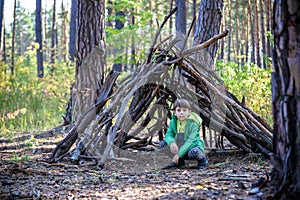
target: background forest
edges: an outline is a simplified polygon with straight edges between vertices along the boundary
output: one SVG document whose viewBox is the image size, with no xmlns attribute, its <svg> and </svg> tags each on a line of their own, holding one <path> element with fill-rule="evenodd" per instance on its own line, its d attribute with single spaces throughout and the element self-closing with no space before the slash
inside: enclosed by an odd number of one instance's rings
<svg viewBox="0 0 300 200">
<path fill-rule="evenodd" d="M 35 12 L 30 12 L 22 6 L 19 0 L 9 1 L 0 0 L 0 19 L 2 20 L 0 42 L 1 47 L 0 80 L 0 134 L 10 134 L 28 131 L 35 131 L 52 128 L 63 122 L 62 116 L 65 114 L 70 93 L 70 87 L 74 81 L 75 69 L 75 48 L 76 37 L 75 32 L 76 24 L 75 20 L 76 9 L 74 5 L 77 1 L 72 0 L 51 1 L 52 5 L 42 8 L 42 30 L 36 28 Z M 221 31 L 229 30 L 228 36 L 219 41 L 219 45 L 215 70 L 217 70 L 227 88 L 240 99 L 244 98 L 246 105 L 265 118 L 271 125 L 271 92 L 270 75 L 271 71 L 270 48 L 272 41 L 270 41 L 272 0 L 248 0 L 236 1 L 224 0 L 224 6 Z M 124 73 L 133 69 L 145 60 L 146 53 L 151 43 L 157 28 L 169 11 L 176 6 L 176 0 L 140 0 L 136 1 L 130 0 L 108 0 L 106 4 L 106 72 L 113 68 L 120 70 Z M 194 17 L 197 17 L 200 0 L 188 0 L 185 5 L 186 13 L 184 18 L 186 22 L 186 31 L 188 31 Z M 175 25 L 177 20 L 174 15 L 163 31 L 167 34 L 178 31 Z M 37 51 L 41 46 L 37 42 L 37 35 L 42 36 L 42 52 L 43 57 L 42 66 L 38 66 Z M 13 16 L 8 16 L 2 5 L 15 3 Z M 6 25 L 5 20 L 12 17 L 14 21 Z M 190 38 L 188 46 L 192 46 L 192 35 Z M 193 27 L 191 36 L 195 30 Z"/>
</svg>

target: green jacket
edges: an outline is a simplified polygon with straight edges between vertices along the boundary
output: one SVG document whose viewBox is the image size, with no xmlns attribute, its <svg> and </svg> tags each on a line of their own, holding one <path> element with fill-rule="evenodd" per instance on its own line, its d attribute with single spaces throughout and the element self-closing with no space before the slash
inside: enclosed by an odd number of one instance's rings
<svg viewBox="0 0 300 200">
<path fill-rule="evenodd" d="M 198 114 L 191 112 L 190 116 L 186 119 L 185 128 L 182 130 L 186 130 L 184 132 L 184 144 L 179 148 L 178 153 L 179 157 L 183 157 L 184 155 L 188 153 L 189 150 L 195 147 L 199 147 L 204 153 L 204 144 L 201 138 L 200 137 L 200 126 L 202 122 L 202 120 Z M 174 115 L 172 115 L 172 119 L 170 121 L 169 126 L 164 139 L 167 144 L 169 145 L 173 142 L 177 143 L 176 142 L 177 137 L 178 129 L 182 129 L 182 127 L 179 127 L 177 117 Z"/>
</svg>

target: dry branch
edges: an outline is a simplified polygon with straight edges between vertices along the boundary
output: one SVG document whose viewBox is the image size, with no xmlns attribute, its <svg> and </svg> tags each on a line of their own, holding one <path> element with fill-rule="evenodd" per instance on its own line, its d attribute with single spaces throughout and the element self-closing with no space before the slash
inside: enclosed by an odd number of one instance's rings
<svg viewBox="0 0 300 200">
<path fill-rule="evenodd" d="M 145 143 L 156 134 L 163 134 L 166 129 L 167 119 L 170 118 L 172 105 L 176 98 L 188 98 L 192 103 L 193 111 L 199 113 L 207 127 L 217 131 L 234 145 L 248 152 L 258 152 L 267 155 L 272 151 L 272 130 L 265 120 L 238 101 L 236 97 L 228 91 L 217 74 L 202 63 L 195 59 L 194 55 L 214 42 L 226 36 L 228 31 L 222 33 L 197 46 L 183 50 L 177 48 L 178 38 L 169 36 L 157 43 L 157 39 L 165 22 L 175 10 L 174 9 L 161 25 L 149 50 L 146 61 L 122 81 L 115 84 L 116 76 L 110 78 L 101 95 L 96 100 L 97 104 L 83 115 L 81 120 L 74 127 L 57 149 L 61 151 L 54 151 L 51 161 L 58 161 L 70 148 L 61 149 L 73 135 L 72 141 L 78 137 L 82 143 L 83 148 L 88 155 L 98 159 L 98 165 L 103 166 L 107 159 L 116 159 L 112 148 L 115 143 L 120 148 L 128 148 Z M 126 143 L 133 138 L 140 138 L 135 142 Z M 145 130 L 149 131 L 146 133 L 140 133 Z M 158 113 L 159 117 L 152 117 Z"/>
</svg>

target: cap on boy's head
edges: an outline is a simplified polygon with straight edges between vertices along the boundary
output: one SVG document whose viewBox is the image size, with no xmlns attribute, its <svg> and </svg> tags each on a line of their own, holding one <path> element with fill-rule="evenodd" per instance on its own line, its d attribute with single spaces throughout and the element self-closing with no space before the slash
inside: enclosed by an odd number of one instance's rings
<svg viewBox="0 0 300 200">
<path fill-rule="evenodd" d="M 190 110 L 191 110 L 191 106 L 188 100 L 184 99 L 177 99 L 174 103 L 174 109 L 178 107 L 187 108 Z"/>
</svg>

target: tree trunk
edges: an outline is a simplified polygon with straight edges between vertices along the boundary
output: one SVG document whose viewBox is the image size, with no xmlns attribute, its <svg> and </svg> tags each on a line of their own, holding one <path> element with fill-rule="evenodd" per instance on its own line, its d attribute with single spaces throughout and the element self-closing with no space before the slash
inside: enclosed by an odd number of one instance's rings
<svg viewBox="0 0 300 200">
<path fill-rule="evenodd" d="M 186 1 L 178 0 L 176 0 L 176 3 L 177 9 L 175 23 L 176 33 L 177 37 L 181 40 L 177 43 L 178 47 L 178 48 L 182 49 L 184 46 L 186 31 Z"/>
<path fill-rule="evenodd" d="M 69 32 L 70 36 L 69 43 L 69 52 L 70 60 L 73 61 L 74 61 L 74 57 L 76 52 L 76 38 L 77 40 L 76 33 L 76 27 L 77 9 L 77 0 L 72 0 L 71 7 L 71 13 L 70 28 Z"/>
<path fill-rule="evenodd" d="M 16 24 L 16 6 L 17 0 L 14 0 L 14 4 L 13 17 L 13 21 L 12 36 L 12 40 L 11 55 L 11 74 L 14 74 L 14 57 L 15 53 L 14 55 L 15 47 L 15 40 Z"/>
<path fill-rule="evenodd" d="M 227 53 L 227 60 L 228 62 L 231 61 L 231 49 L 232 41 L 231 43 L 232 39 L 232 29 L 231 20 L 232 16 L 231 18 L 232 15 L 231 10 L 232 10 L 231 1 L 227 2 L 229 3 L 228 16 L 229 21 L 228 24 L 229 31 L 228 38 Z"/>
<path fill-rule="evenodd" d="M 176 25 L 176 32 L 181 33 L 184 35 L 186 35 L 186 2 L 181 0 L 176 0 L 176 5 L 178 9 L 177 10 L 175 23 Z"/>
<path fill-rule="evenodd" d="M 255 38 L 254 31 L 255 33 L 254 24 L 252 19 L 252 15 L 251 4 L 252 3 L 251 0 L 248 0 L 248 14 L 249 24 L 251 28 L 250 29 L 250 34 L 251 32 L 250 36 L 252 49 L 251 52 L 251 62 L 254 63 L 255 63 Z"/>
<path fill-rule="evenodd" d="M 53 8 L 52 23 L 51 46 L 51 59 L 50 64 L 51 62 L 51 67 L 50 72 L 53 73 L 54 71 L 54 65 L 57 54 L 56 55 L 57 41 L 57 34 L 56 17 L 56 0 L 54 0 L 53 3 Z"/>
<path fill-rule="evenodd" d="M 247 50 L 248 42 L 245 42 L 249 40 L 247 40 L 248 32 L 248 22 L 247 18 L 243 18 L 242 25 L 243 23 L 242 30 L 242 36 L 241 36 L 243 43 L 241 44 L 241 48 L 240 55 L 242 56 L 241 61 L 241 65 L 244 66 L 246 61 L 247 61 L 247 55 L 248 57 Z M 246 13 L 246 9 L 247 10 L 245 6 L 244 6 L 242 10 L 243 10 L 243 13 Z"/>
<path fill-rule="evenodd" d="M 261 67 L 261 63 L 260 48 L 260 44 L 259 29 L 258 22 L 259 18 L 258 20 L 258 15 L 257 0 L 254 0 L 254 20 L 255 42 L 256 58 L 256 64 L 260 67 Z"/>
<path fill-rule="evenodd" d="M 193 19 L 196 19 L 197 17 L 197 1 L 195 0 L 193 0 L 192 7 L 192 13 Z M 194 25 L 193 28 L 192 34 L 194 35 L 196 30 L 194 29 L 196 29 Z"/>
<path fill-rule="evenodd" d="M 299 99 L 300 91 L 300 19 L 299 11 L 300 7 L 300 2 L 292 0 L 283 1 L 275 0 L 274 11 L 274 24 L 273 28 L 274 42 L 272 84 L 272 97 L 274 125 L 273 152 L 272 161 L 274 168 L 274 174 L 271 182 L 276 190 L 276 195 L 274 199 L 296 199 L 300 194 L 300 97 Z"/>
<path fill-rule="evenodd" d="M 43 60 L 47 62 L 49 61 L 48 57 L 49 53 L 50 48 L 49 50 L 47 42 L 48 41 L 47 34 L 47 30 L 48 24 L 47 26 L 48 18 L 47 5 L 47 1 L 45 3 L 46 5 L 45 6 L 43 19 L 44 19 L 42 28 L 43 36 Z"/>
<path fill-rule="evenodd" d="M 169 22 L 169 34 L 171 35 L 172 34 L 173 24 L 173 16 L 171 16 Z M 170 10 L 174 9 L 173 8 L 174 0 L 170 0 Z"/>
<path fill-rule="evenodd" d="M 5 64 L 6 60 L 6 29 L 4 26 L 3 31 L 3 55 L 2 59 Z M 5 72 L 6 74 L 6 71 Z"/>
<path fill-rule="evenodd" d="M 135 37 L 133 33 L 131 36 L 131 48 L 130 46 L 131 51 L 130 56 L 130 60 L 131 70 L 134 70 L 134 68 L 136 64 L 137 60 L 136 62 L 136 52 L 135 47 L 136 49 L 135 45 L 136 47 Z M 133 8 L 131 9 L 132 13 L 131 19 L 131 23 L 134 27 L 135 23 L 135 8 Z"/>
<path fill-rule="evenodd" d="M 218 59 L 220 60 L 224 60 L 225 58 L 224 54 L 225 52 L 225 42 L 226 41 L 222 40 L 220 42 L 220 53 L 218 55 Z M 224 32 L 225 31 L 226 23 L 225 17 L 223 17 L 221 21 L 221 32 Z M 225 13 L 225 8 L 224 11 Z"/>
<path fill-rule="evenodd" d="M 199 12 L 198 19 L 194 36 L 194 45 L 196 45 L 200 44 L 218 34 L 219 34 L 220 30 L 222 15 L 223 4 L 223 0 L 202 0 L 199 7 Z M 213 43 L 215 44 L 212 44 L 206 49 L 208 54 L 205 56 L 207 59 L 206 66 L 207 66 L 212 69 L 213 69 L 214 64 L 218 46 L 217 43 Z"/>
<path fill-rule="evenodd" d="M 103 84 L 105 72 L 105 36 L 105 1 L 103 0 L 98 1 L 90 0 L 79 0 L 78 3 L 77 38 L 78 36 L 77 44 L 76 65 L 76 82 L 74 86 L 74 94 L 75 100 L 73 105 L 74 111 L 74 121 L 77 122 L 83 112 L 92 105 L 93 105 L 99 91 Z"/>
<path fill-rule="evenodd" d="M 272 13 L 271 15 L 272 11 L 272 0 L 266 0 L 265 3 L 266 19 L 266 28 L 267 32 L 270 32 L 271 30 L 271 23 L 272 17 L 271 19 Z M 270 38 L 269 34 L 267 38 L 266 53 L 268 57 L 271 57 L 271 45 Z"/>
<path fill-rule="evenodd" d="M 121 55 L 122 55 L 123 50 L 122 46 L 121 48 L 117 48 L 113 49 L 113 54 L 115 58 L 115 60 L 113 66 L 113 70 L 121 72 L 122 70 L 122 65 L 123 59 Z M 120 18 L 125 18 L 125 13 L 119 8 L 121 10 L 117 10 L 116 13 L 116 17 L 117 17 L 115 21 L 115 29 L 119 30 L 123 29 L 124 25 L 124 24 Z"/>
<path fill-rule="evenodd" d="M 263 62 L 262 64 L 263 68 L 266 68 L 266 63 L 264 57 L 268 56 L 266 54 L 266 47 L 265 30 L 265 22 L 264 17 L 263 4 L 262 0 L 259 0 L 260 17 L 260 22 L 261 32 L 260 30 L 262 48 Z"/>
<path fill-rule="evenodd" d="M 45 77 L 44 76 L 43 59 L 43 53 L 42 36 L 42 1 L 40 0 L 36 0 L 36 17 L 35 21 L 36 21 L 35 27 L 36 35 L 36 43 L 39 45 L 37 49 L 37 73 L 39 78 Z"/>
<path fill-rule="evenodd" d="M 240 20 L 238 16 L 239 16 L 239 9 L 240 5 L 239 3 L 241 2 L 237 1 L 235 3 L 235 13 L 236 11 L 235 16 L 235 40 L 238 41 L 242 41 L 241 38 L 241 36 L 239 30 L 240 24 Z M 240 46 L 242 42 L 235 42 L 234 56 L 235 54 L 237 58 L 236 57 L 236 62 L 240 67 Z"/>
<path fill-rule="evenodd" d="M 60 52 L 60 60 L 64 61 L 64 63 L 67 59 L 68 46 L 67 43 L 67 37 L 68 23 L 67 25 L 68 19 L 68 13 L 66 9 L 65 8 L 64 1 L 62 1 L 61 4 L 61 34 L 60 45 L 61 43 Z"/>
<path fill-rule="evenodd" d="M 0 0 L 0 59 L 2 62 L 3 58 L 3 48 L 4 38 L 3 40 L 4 36 L 4 24 L 5 26 L 4 21 L 4 0 Z"/>
</svg>

